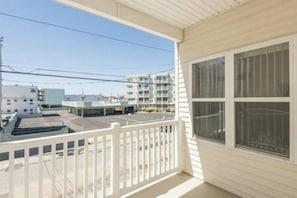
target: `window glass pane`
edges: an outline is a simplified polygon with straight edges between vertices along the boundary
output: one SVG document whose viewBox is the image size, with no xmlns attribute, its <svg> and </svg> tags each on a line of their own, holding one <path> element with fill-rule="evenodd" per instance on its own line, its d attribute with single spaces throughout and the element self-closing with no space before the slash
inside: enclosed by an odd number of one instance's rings
<svg viewBox="0 0 297 198">
<path fill-rule="evenodd" d="M 218 58 L 194 64 L 193 63 L 192 80 L 192 89 L 193 98 L 222 98 L 224 97 L 225 87 L 225 61 L 224 57 L 220 57 L 222 58 Z"/>
<path fill-rule="evenodd" d="M 194 133 L 199 136 L 216 140 L 221 142 L 225 142 L 225 106 L 223 102 L 194 102 L 193 105 L 194 121 L 193 119 L 194 125 Z"/>
<path fill-rule="evenodd" d="M 286 157 L 289 157 L 289 103 L 283 102 L 236 102 L 235 107 L 235 113 L 236 141 L 237 145 L 241 145 L 261 151 Z"/>
<path fill-rule="evenodd" d="M 235 97 L 289 97 L 289 43 L 285 43 L 250 51 L 236 54 L 235 54 L 234 58 L 235 72 Z"/>
</svg>

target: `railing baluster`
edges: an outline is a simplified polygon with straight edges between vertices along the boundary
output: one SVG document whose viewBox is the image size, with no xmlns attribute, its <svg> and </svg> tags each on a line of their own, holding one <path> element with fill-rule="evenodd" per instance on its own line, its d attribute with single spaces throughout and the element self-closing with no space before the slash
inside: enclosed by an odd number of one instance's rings
<svg viewBox="0 0 297 198">
<path fill-rule="evenodd" d="M 84 141 L 84 171 L 85 169 L 84 178 L 84 197 L 88 197 L 88 138 L 85 138 Z"/>
<path fill-rule="evenodd" d="M 127 158 L 126 145 L 126 132 L 124 132 L 122 133 L 123 137 L 123 154 L 122 158 L 123 162 L 123 174 L 122 172 L 123 178 L 123 188 L 126 188 L 126 177 L 127 179 L 126 174 L 126 167 L 127 163 L 126 158 Z"/>
<path fill-rule="evenodd" d="M 156 162 L 157 162 L 156 158 L 157 154 L 156 156 L 157 149 L 156 144 L 156 133 L 155 128 L 152 128 L 153 134 L 153 177 L 156 176 L 156 170 L 157 166 Z"/>
<path fill-rule="evenodd" d="M 73 172 L 74 176 L 74 190 L 73 188 L 74 197 L 77 198 L 78 196 L 78 146 L 79 142 L 80 141 L 76 140 L 74 142 L 74 168 Z"/>
<path fill-rule="evenodd" d="M 102 197 L 105 197 L 105 185 L 106 187 L 105 182 L 106 182 L 105 180 L 106 174 L 105 176 L 106 170 L 106 164 L 105 166 L 106 162 L 106 136 L 103 136 L 102 139 L 102 156 L 101 167 L 102 165 L 101 173 L 102 179 L 101 183 L 102 189 Z"/>
<path fill-rule="evenodd" d="M 13 198 L 14 196 L 14 167 L 15 169 L 14 164 L 14 150 L 10 150 L 12 151 L 9 151 L 9 198 Z"/>
<path fill-rule="evenodd" d="M 158 157 L 159 165 L 158 163 L 159 167 L 158 166 L 159 171 L 158 172 L 160 176 L 161 172 L 161 164 L 162 166 L 161 159 L 161 136 L 160 129 L 159 127 L 157 131 L 158 135 Z"/>
<path fill-rule="evenodd" d="M 139 171 L 139 132 L 141 131 L 137 130 L 136 133 L 136 184 L 140 183 L 139 182 L 139 174 L 140 176 Z"/>
<path fill-rule="evenodd" d="M 25 148 L 24 151 L 24 191 L 25 189 L 24 196 L 25 198 L 29 197 L 29 148 Z"/>
<path fill-rule="evenodd" d="M 172 170 L 174 168 L 175 160 L 175 149 L 174 151 L 175 147 L 175 142 L 174 135 L 175 133 L 174 128 L 175 128 L 172 124 L 171 126 L 171 166 Z"/>
<path fill-rule="evenodd" d="M 142 132 L 142 167 L 141 165 L 142 169 L 142 181 L 146 180 L 145 179 L 145 129 L 143 129 Z"/>
<path fill-rule="evenodd" d="M 38 180 L 39 187 L 38 191 L 39 197 L 43 197 L 43 146 L 39 146 L 38 149 L 38 161 L 39 177 L 39 182 Z"/>
<path fill-rule="evenodd" d="M 56 162 L 55 158 L 56 160 L 56 144 L 52 144 L 51 146 L 52 150 L 51 148 L 52 165 L 51 174 L 52 172 L 51 185 L 51 197 L 55 198 L 56 191 L 56 187 L 55 184 L 56 186 L 55 171 L 56 165 L 55 160 Z"/>
<path fill-rule="evenodd" d="M 68 179 L 67 175 L 68 171 L 68 143 L 66 140 L 63 144 L 63 188 L 64 186 L 63 192 L 63 196 L 66 197 L 67 197 L 68 188 L 67 183 Z"/>
<path fill-rule="evenodd" d="M 149 128 L 148 131 L 148 178 L 151 178 L 151 128 Z"/>
<path fill-rule="evenodd" d="M 163 172 L 167 171 L 166 170 L 166 162 L 165 157 L 166 159 L 165 152 L 165 131 L 166 129 L 164 125 L 161 127 L 163 127 L 162 136 L 162 162 Z"/>
<path fill-rule="evenodd" d="M 130 159 L 129 157 L 130 161 L 129 168 L 130 169 L 129 173 L 130 173 L 129 179 L 130 177 L 130 186 L 134 185 L 133 184 L 133 131 L 130 131 L 130 139 L 129 137 L 130 141 L 129 149 L 130 157 L 129 155 Z"/>
<path fill-rule="evenodd" d="M 167 157 L 166 155 L 167 163 L 167 170 L 170 170 L 170 160 L 171 162 L 170 157 L 170 125 L 165 126 L 167 127 L 167 134 L 166 132 L 167 138 L 166 137 L 167 141 L 167 145 L 166 143 L 167 147 Z"/>
<path fill-rule="evenodd" d="M 97 153 L 98 149 L 98 141 L 97 136 L 94 136 L 93 138 L 94 142 L 93 159 L 94 160 L 93 163 L 93 197 L 96 198 L 97 196 L 97 179 L 98 175 L 97 171 L 98 157 Z"/>
</svg>

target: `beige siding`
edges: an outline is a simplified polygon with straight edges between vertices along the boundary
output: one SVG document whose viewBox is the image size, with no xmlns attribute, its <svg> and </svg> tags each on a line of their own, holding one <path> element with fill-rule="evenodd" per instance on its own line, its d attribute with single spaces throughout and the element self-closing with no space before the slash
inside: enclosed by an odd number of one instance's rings
<svg viewBox="0 0 297 198">
<path fill-rule="evenodd" d="M 178 108 L 179 116 L 186 120 L 187 140 L 185 152 L 185 156 L 186 160 L 185 167 L 186 172 L 233 192 L 245 197 L 297 197 L 297 165 L 285 160 L 275 158 L 264 155 L 229 147 L 222 145 L 192 138 L 191 127 L 189 77 L 189 63 L 194 60 L 203 57 L 265 41 L 297 33 L 297 0 L 251 0 L 244 5 L 185 30 L 184 35 L 184 42 L 179 44 L 180 58 L 181 65 L 178 72 L 178 93 L 179 101 Z"/>
</svg>

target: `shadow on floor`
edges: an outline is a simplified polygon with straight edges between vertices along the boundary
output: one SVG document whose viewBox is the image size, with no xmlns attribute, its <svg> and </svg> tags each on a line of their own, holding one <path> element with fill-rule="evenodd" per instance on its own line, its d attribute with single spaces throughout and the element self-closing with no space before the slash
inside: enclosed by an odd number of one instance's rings
<svg viewBox="0 0 297 198">
<path fill-rule="evenodd" d="M 134 194 L 123 197 L 132 198 L 151 198 L 155 197 L 162 198 L 239 198 L 238 196 L 224 190 L 213 185 L 203 182 L 192 177 L 186 174 L 179 174 L 171 177 L 158 183 L 144 189 Z"/>
</svg>

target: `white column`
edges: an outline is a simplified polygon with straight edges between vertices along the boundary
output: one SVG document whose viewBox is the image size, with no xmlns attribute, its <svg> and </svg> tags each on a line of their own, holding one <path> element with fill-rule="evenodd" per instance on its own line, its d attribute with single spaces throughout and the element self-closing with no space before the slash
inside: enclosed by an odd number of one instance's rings
<svg viewBox="0 0 297 198">
<path fill-rule="evenodd" d="M 183 172 L 184 168 L 184 151 L 183 153 L 184 147 L 183 149 L 184 145 L 184 123 L 181 118 L 177 118 L 176 121 L 176 136 L 177 144 L 175 150 L 176 155 L 177 154 L 177 161 L 178 172 L 181 173 Z"/>
<path fill-rule="evenodd" d="M 106 116 L 106 108 L 104 108 L 104 116 Z"/>
</svg>

